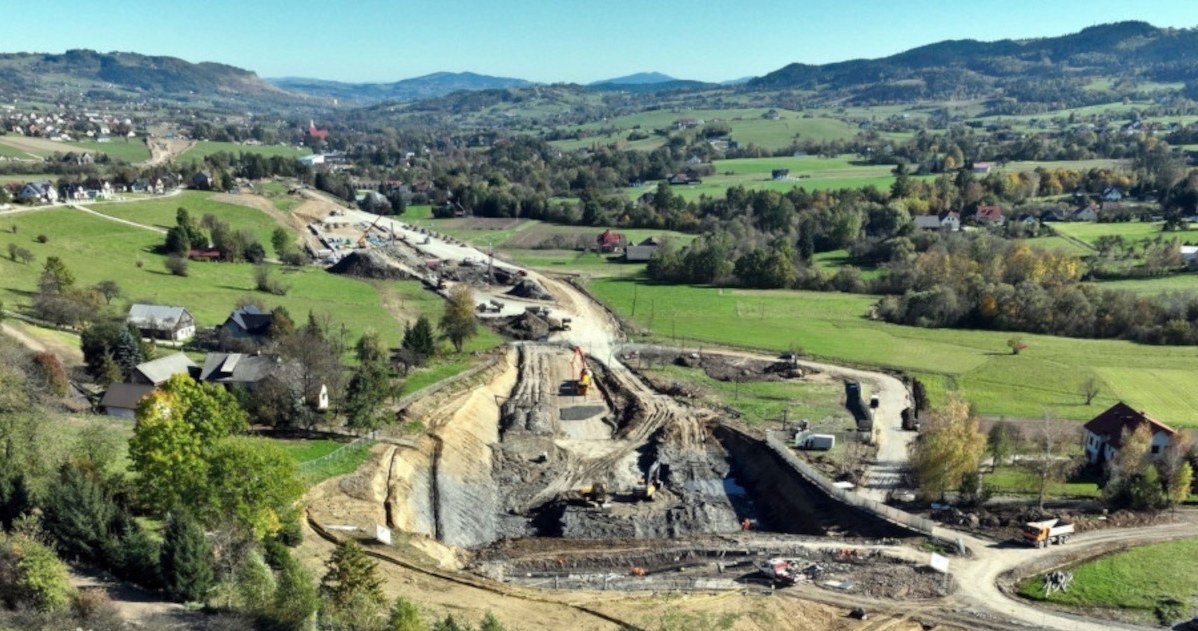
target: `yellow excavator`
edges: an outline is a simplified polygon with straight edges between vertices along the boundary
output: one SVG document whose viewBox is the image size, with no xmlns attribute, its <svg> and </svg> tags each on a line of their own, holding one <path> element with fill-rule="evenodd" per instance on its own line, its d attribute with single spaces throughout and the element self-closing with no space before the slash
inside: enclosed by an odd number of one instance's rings
<svg viewBox="0 0 1198 631">
<path fill-rule="evenodd" d="M 592 373 L 587 364 L 584 351 L 579 347 L 575 347 L 573 356 L 571 362 L 572 368 L 578 369 L 578 376 L 576 380 L 575 393 L 578 396 L 586 396 L 592 380 Z"/>
<path fill-rule="evenodd" d="M 578 496 L 585 504 L 596 507 L 602 508 L 609 505 L 609 495 L 606 485 L 602 482 L 595 482 L 590 485 L 577 490 Z"/>
</svg>

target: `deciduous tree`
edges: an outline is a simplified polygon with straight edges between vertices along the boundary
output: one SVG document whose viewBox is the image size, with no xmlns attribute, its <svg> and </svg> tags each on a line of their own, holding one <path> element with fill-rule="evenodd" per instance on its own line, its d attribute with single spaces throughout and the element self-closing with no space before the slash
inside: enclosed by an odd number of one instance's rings
<svg viewBox="0 0 1198 631">
<path fill-rule="evenodd" d="M 911 465 L 918 477 L 920 494 L 927 499 L 943 497 L 946 492 L 960 487 L 964 475 L 977 471 L 986 445 L 986 438 L 979 428 L 978 419 L 970 413 L 968 402 L 956 395 L 951 395 L 943 407 L 930 413 L 923 423 L 920 435 L 911 446 Z"/>
<path fill-rule="evenodd" d="M 474 312 L 474 302 L 472 290 L 467 283 L 458 283 L 449 292 L 444 314 L 440 322 L 440 328 L 442 332 L 453 344 L 457 352 L 462 352 L 465 340 L 475 335 L 477 328 Z"/>
</svg>

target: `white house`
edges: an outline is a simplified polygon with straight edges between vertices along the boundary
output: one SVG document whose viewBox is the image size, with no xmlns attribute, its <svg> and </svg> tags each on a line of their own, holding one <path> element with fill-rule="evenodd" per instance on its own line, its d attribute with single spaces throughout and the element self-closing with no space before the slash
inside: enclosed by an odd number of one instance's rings
<svg viewBox="0 0 1198 631">
<path fill-rule="evenodd" d="M 1151 454 L 1160 454 L 1171 445 L 1173 438 L 1178 434 L 1175 430 L 1141 412 L 1135 410 L 1120 401 L 1084 425 L 1085 433 L 1084 448 L 1087 461 L 1094 464 L 1100 464 L 1111 460 L 1118 452 L 1124 430 L 1134 431 L 1143 424 L 1147 424 L 1152 432 Z"/>
<path fill-rule="evenodd" d="M 52 203 L 58 200 L 58 190 L 48 181 L 37 181 L 27 183 L 22 187 L 18 195 L 19 198 L 27 201 Z"/>
<path fill-rule="evenodd" d="M 940 224 L 941 228 L 946 228 L 950 231 L 955 232 L 960 230 L 960 222 L 961 222 L 959 213 L 954 211 L 948 213 L 941 219 Z"/>
<path fill-rule="evenodd" d="M 184 307 L 141 304 L 133 304 L 130 309 L 126 321 L 138 329 L 143 337 L 178 341 L 193 337 L 196 331 L 196 322 L 193 315 Z"/>
</svg>

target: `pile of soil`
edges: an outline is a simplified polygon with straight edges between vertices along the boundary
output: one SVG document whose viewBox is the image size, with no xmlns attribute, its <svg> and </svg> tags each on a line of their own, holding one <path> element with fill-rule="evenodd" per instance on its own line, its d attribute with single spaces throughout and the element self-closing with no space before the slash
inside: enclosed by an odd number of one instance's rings
<svg viewBox="0 0 1198 631">
<path fill-rule="evenodd" d="M 547 320 L 527 311 L 508 319 L 498 326 L 499 331 L 506 336 L 519 340 L 535 340 L 544 338 L 549 334 L 550 328 Z"/>
<path fill-rule="evenodd" d="M 518 297 L 523 298 L 549 301 L 553 300 L 553 296 L 535 281 L 527 278 L 518 282 L 507 294 Z"/>
<path fill-rule="evenodd" d="M 1025 523 L 1055 518 L 1074 524 L 1076 532 L 1113 528 L 1145 526 L 1172 520 L 1170 515 L 1163 513 L 1141 513 L 1123 510 L 1105 514 L 1096 505 L 1071 508 L 1060 506 L 1054 509 L 1047 507 L 1042 513 L 1033 507 L 1015 506 L 1002 506 L 986 507 L 964 510 L 957 508 L 933 511 L 929 516 L 936 521 L 975 532 L 981 533 L 1000 539 L 1020 537 L 1020 529 Z"/>
<path fill-rule="evenodd" d="M 403 280 L 412 278 L 409 274 L 391 262 L 385 255 L 375 251 L 368 250 L 366 251 L 355 251 L 343 258 L 327 270 L 332 273 L 360 278 L 388 280 Z"/>
<path fill-rule="evenodd" d="M 711 353 L 690 353 L 678 355 L 673 358 L 673 363 L 678 366 L 690 368 L 701 368 L 708 377 L 724 382 L 741 381 L 783 381 L 789 379 L 802 378 L 810 372 L 790 361 L 768 361 Z"/>
</svg>

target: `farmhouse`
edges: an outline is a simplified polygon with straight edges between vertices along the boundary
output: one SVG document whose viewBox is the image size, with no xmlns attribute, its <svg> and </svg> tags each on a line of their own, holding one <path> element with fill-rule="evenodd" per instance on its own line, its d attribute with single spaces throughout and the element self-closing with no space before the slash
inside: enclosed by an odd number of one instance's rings
<svg viewBox="0 0 1198 631">
<path fill-rule="evenodd" d="M 960 230 L 960 214 L 954 211 L 950 211 L 941 218 L 941 227 L 949 230 L 955 232 Z"/>
<path fill-rule="evenodd" d="M 188 358 L 185 354 L 180 352 L 158 359 L 138 364 L 133 371 L 130 377 L 130 381 L 135 384 L 158 386 L 177 374 L 185 374 L 193 377 L 198 370 L 198 366 Z"/>
<path fill-rule="evenodd" d="M 1119 450 L 1123 433 L 1134 431 L 1142 425 L 1147 424 L 1152 433 L 1151 454 L 1160 454 L 1171 445 L 1173 438 L 1178 434 L 1175 430 L 1141 412 L 1136 411 L 1120 401 L 1084 425 L 1085 432 L 1084 447 L 1087 461 L 1094 464 L 1101 464 L 1113 458 Z"/>
<path fill-rule="evenodd" d="M 1091 203 L 1073 214 L 1071 221 L 1080 221 L 1093 222 L 1098 220 L 1098 205 Z"/>
<path fill-rule="evenodd" d="M 140 401 L 155 390 L 154 386 L 145 384 L 119 383 L 112 383 L 101 400 L 100 405 L 108 416 L 134 420 L 136 408 Z"/>
<path fill-rule="evenodd" d="M 172 340 L 176 341 L 185 339 L 195 336 L 196 323 L 193 315 L 183 307 L 140 304 L 133 304 L 130 309 L 126 321 L 138 329 L 141 335 L 148 338 Z"/>
<path fill-rule="evenodd" d="M 244 340 L 263 341 L 267 337 L 272 319 L 270 314 L 261 312 L 255 305 L 246 305 L 233 311 L 221 326 L 221 333 L 235 339 Z"/>
<path fill-rule="evenodd" d="M 660 244 L 657 239 L 650 237 L 635 245 L 630 245 L 625 248 L 623 258 L 624 262 L 648 262 L 658 249 Z"/>
<path fill-rule="evenodd" d="M 37 203 L 38 202 L 52 203 L 58 200 L 58 192 L 52 184 L 48 181 L 27 182 L 21 189 L 18 195 L 19 199 L 29 202 Z"/>
</svg>

